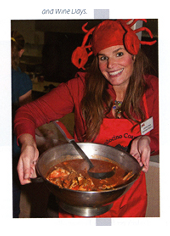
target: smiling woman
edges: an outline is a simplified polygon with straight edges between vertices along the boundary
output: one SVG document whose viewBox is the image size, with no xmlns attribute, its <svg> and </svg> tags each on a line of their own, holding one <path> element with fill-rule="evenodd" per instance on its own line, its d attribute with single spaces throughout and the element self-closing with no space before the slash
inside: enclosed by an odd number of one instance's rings
<svg viewBox="0 0 170 236">
<path fill-rule="evenodd" d="M 86 72 L 78 72 L 74 78 L 65 83 L 60 84 L 59 86 L 37 100 L 29 104 L 24 106 L 18 110 L 15 119 L 15 131 L 22 149 L 18 165 L 18 171 L 21 183 L 25 184 L 30 182 L 30 178 L 34 175 L 33 171 L 35 162 L 39 156 L 34 138 L 35 132 L 35 128 L 54 120 L 57 120 L 74 110 L 75 120 L 74 138 L 76 142 L 93 142 L 99 144 L 104 144 L 128 151 L 138 162 L 143 168 L 139 177 L 125 194 L 113 202 L 113 207 L 106 213 L 98 217 L 137 217 L 145 216 L 147 203 L 147 198 L 145 174 L 148 170 L 149 164 L 150 154 L 158 152 L 159 148 L 158 95 L 158 78 L 147 73 L 148 61 L 140 49 L 140 44 L 152 45 L 156 41 L 146 42 L 140 41 L 136 35 L 137 32 L 145 30 L 152 37 L 150 30 L 144 27 L 134 31 L 130 28 L 139 20 L 133 20 L 129 25 L 129 20 L 106 20 L 89 30 L 86 30 L 87 22 L 82 28 L 85 34 L 82 44 L 75 49 L 72 55 L 72 62 L 80 69 L 84 68 L 89 56 L 93 54 L 93 60 L 86 68 Z M 147 122 L 151 116 L 154 123 L 144 136 L 142 135 L 140 125 L 143 122 Z M 59 210 L 59 217 L 74 217 L 73 215 L 65 214 Z"/>
<path fill-rule="evenodd" d="M 121 107 L 118 108 L 121 110 L 121 117 L 128 118 L 133 121 L 139 123 L 146 118 L 139 105 L 145 90 L 147 89 L 147 84 L 144 75 L 147 74 L 148 67 L 149 63 L 147 58 L 140 50 L 137 55 L 132 55 L 128 53 L 122 44 L 121 56 L 116 57 L 111 49 L 116 48 L 120 48 L 120 46 L 113 46 L 100 51 L 100 55 L 95 57 L 89 69 L 87 69 L 89 73 L 86 76 L 86 89 L 85 95 L 82 101 L 82 108 L 87 121 L 87 126 L 88 128 L 86 133 L 87 137 L 89 134 L 89 140 L 94 137 L 97 132 L 97 129 L 99 129 L 103 119 L 103 113 L 109 114 L 112 109 L 112 114 L 115 118 L 115 112 L 113 108 L 115 101 L 121 102 Z M 111 92 L 105 93 L 109 84 L 109 89 L 112 88 L 114 89 L 114 100 L 110 99 Z M 115 63 L 113 63 L 114 68 L 112 69 L 108 66 L 107 59 L 108 61 L 110 56 L 111 57 L 112 62 L 114 58 Z M 98 107 L 101 106 L 104 112 L 99 113 Z M 131 107 L 132 105 L 136 114 L 132 115 Z M 98 99 L 93 99 L 94 94 L 98 94 Z M 116 75 L 113 74 L 108 72 L 121 72 Z M 91 118 L 96 119 L 95 122 L 91 122 Z M 104 52 L 101 56 L 101 51 L 105 51 Z M 99 99 L 100 95 L 102 97 Z M 109 82 L 108 84 L 106 80 Z"/>
</svg>

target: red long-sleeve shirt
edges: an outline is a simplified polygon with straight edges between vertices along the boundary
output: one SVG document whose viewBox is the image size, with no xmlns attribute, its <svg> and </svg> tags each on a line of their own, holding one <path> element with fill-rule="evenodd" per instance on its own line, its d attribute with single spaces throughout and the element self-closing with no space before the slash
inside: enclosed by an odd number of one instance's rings
<svg viewBox="0 0 170 236">
<path fill-rule="evenodd" d="M 66 83 L 62 83 L 56 88 L 47 94 L 32 102 L 18 109 L 15 117 L 14 126 L 17 137 L 24 133 L 28 133 L 35 136 L 35 129 L 40 126 L 44 124 L 54 120 L 59 119 L 69 113 L 74 111 L 75 117 L 75 124 L 74 137 L 76 141 L 81 142 L 84 140 L 82 138 L 85 132 L 85 122 L 81 113 L 80 104 L 83 97 L 84 92 L 85 80 L 85 72 L 80 72 L 76 74 L 74 79 L 70 80 Z M 146 98 L 149 115 L 149 117 L 153 117 L 154 123 L 154 129 L 150 132 L 151 144 L 151 151 L 155 153 L 159 150 L 159 136 L 158 101 L 158 78 L 152 75 L 145 75 L 146 81 L 149 86 L 148 90 L 146 92 Z M 115 101 L 116 95 L 112 86 L 113 85 L 108 85 L 108 91 L 111 96 Z M 143 110 L 145 109 L 141 101 L 141 106 Z"/>
</svg>

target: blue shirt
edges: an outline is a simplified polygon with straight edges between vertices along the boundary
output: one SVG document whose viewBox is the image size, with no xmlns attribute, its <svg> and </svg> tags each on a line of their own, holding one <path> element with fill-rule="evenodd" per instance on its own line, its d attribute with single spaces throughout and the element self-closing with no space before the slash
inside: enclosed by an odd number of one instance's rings
<svg viewBox="0 0 170 236">
<path fill-rule="evenodd" d="M 19 107 L 19 97 L 23 95 L 29 91 L 32 90 L 32 82 L 29 76 L 25 73 L 23 73 L 19 67 L 17 71 L 13 69 L 12 70 L 12 109 L 13 115 L 14 117 L 16 109 Z M 17 136 L 13 135 L 13 156 L 15 157 L 15 161 L 17 161 L 16 157 L 17 158 L 18 158 L 20 154 L 20 148 L 17 144 L 16 137 Z"/>
<path fill-rule="evenodd" d="M 13 69 L 12 70 L 12 104 L 15 104 L 19 102 L 19 97 L 23 95 L 29 91 L 32 90 L 32 82 L 29 76 L 25 73 L 21 72 L 20 68 L 19 67 L 17 71 Z"/>
</svg>

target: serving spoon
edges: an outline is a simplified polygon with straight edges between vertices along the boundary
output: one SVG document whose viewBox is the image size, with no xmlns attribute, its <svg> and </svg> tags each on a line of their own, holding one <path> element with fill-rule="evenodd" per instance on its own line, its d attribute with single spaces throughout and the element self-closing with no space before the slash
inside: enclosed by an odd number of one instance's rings
<svg viewBox="0 0 170 236">
<path fill-rule="evenodd" d="M 94 166 L 90 159 L 89 158 L 79 146 L 72 137 L 69 133 L 66 128 L 63 124 L 63 123 L 57 120 L 55 121 L 53 121 L 53 123 L 59 130 L 62 134 L 66 140 L 68 142 L 72 144 L 83 159 L 87 162 L 89 166 L 88 173 L 91 177 L 98 179 L 102 179 L 109 178 L 115 174 L 115 169 L 110 170 L 112 171 L 104 172 L 94 172 L 90 171 Z"/>
</svg>

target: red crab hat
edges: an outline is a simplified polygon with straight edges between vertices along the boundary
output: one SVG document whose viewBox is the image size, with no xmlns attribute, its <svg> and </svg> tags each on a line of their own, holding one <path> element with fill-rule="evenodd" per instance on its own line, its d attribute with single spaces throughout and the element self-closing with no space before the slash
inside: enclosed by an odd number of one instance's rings
<svg viewBox="0 0 170 236">
<path fill-rule="evenodd" d="M 139 40 L 136 34 L 137 33 L 144 30 L 148 32 L 151 38 L 153 38 L 153 36 L 151 32 L 148 28 L 144 27 L 134 30 L 133 31 L 131 27 L 139 20 L 137 19 L 133 20 L 106 20 L 102 22 L 97 26 L 93 28 L 88 31 L 85 28 L 87 24 L 87 23 L 83 25 L 82 29 L 86 34 L 83 39 L 82 46 L 76 48 L 73 53 L 71 58 L 72 62 L 76 67 L 80 69 L 80 68 L 84 69 L 84 67 L 88 60 L 88 57 L 93 54 L 96 56 L 100 51 L 106 48 L 113 46 L 120 45 L 124 45 L 125 49 L 131 54 L 133 55 L 137 55 L 141 44 L 149 45 L 153 45 L 157 41 L 155 40 L 150 42 L 142 41 Z M 88 40 L 88 38 L 92 33 L 92 38 L 89 44 L 87 46 L 86 44 Z M 145 19 L 141 19 L 142 21 L 147 22 Z M 130 24 L 128 23 L 131 22 Z"/>
</svg>

